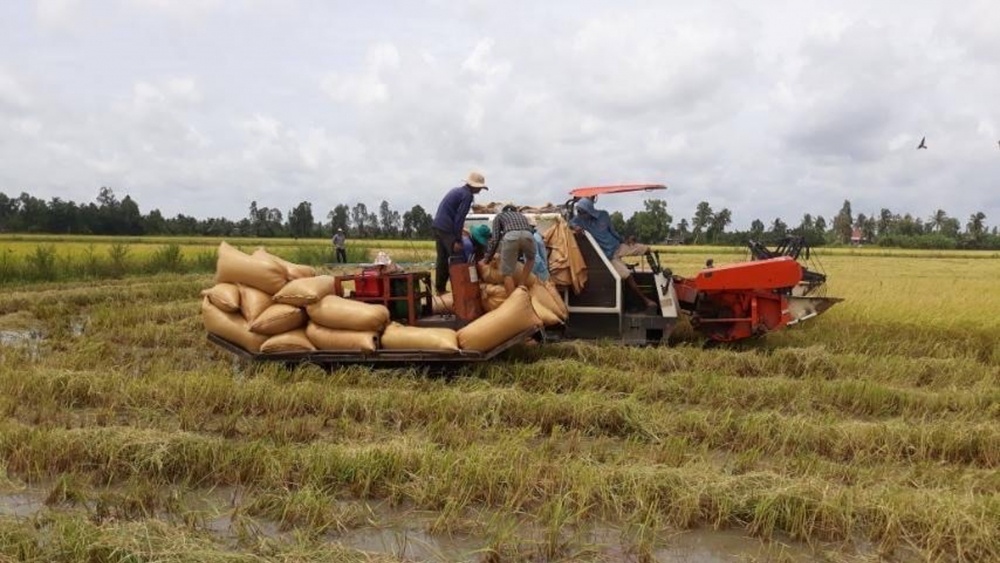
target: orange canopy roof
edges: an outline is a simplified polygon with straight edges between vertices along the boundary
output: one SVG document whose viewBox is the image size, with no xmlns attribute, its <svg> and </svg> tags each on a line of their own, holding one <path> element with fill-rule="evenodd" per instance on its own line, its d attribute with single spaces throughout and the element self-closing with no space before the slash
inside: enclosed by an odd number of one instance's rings
<svg viewBox="0 0 1000 563">
<path fill-rule="evenodd" d="M 666 189 L 666 186 L 661 184 L 626 184 L 622 185 L 599 186 L 587 187 L 582 187 L 574 189 L 569 192 L 571 196 L 578 198 L 595 196 L 605 194 L 630 192 L 639 191 L 648 191 Z"/>
</svg>

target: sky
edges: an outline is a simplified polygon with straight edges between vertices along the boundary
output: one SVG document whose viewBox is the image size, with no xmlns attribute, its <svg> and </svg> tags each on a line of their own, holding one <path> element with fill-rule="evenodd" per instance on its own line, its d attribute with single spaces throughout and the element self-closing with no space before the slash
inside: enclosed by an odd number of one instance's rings
<svg viewBox="0 0 1000 563">
<path fill-rule="evenodd" d="M 849 199 L 854 213 L 877 214 L 881 208 L 927 218 L 940 208 L 965 223 L 971 213 L 983 211 L 989 226 L 1000 222 L 1000 2 L 908 0 L 578 1 L 100 0 L 19 0 L 0 3 L 0 193 L 93 202 L 103 185 L 137 201 L 143 214 L 157 208 L 166 216 L 244 218 L 251 202 L 286 211 L 307 200 L 320 220 L 338 203 L 364 203 L 374 212 L 383 199 L 401 213 L 418 204 L 433 213 L 446 190 L 462 184 L 470 170 L 482 171 L 490 188 L 476 199 L 530 205 L 564 202 L 573 187 L 644 182 L 666 184 L 666 192 L 605 196 L 598 207 L 632 213 L 650 196 L 665 199 L 675 222 L 692 216 L 699 201 L 732 211 L 734 228 L 747 228 L 753 219 L 797 225 L 805 212 L 831 219 Z"/>
</svg>

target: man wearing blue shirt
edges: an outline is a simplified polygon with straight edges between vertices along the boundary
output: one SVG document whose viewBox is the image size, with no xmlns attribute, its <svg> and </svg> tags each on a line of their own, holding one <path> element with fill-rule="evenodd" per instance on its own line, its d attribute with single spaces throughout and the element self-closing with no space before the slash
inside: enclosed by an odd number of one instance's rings
<svg viewBox="0 0 1000 563">
<path fill-rule="evenodd" d="M 647 309 L 655 309 L 658 304 L 644 295 L 632 276 L 631 272 L 620 258 L 624 256 L 640 256 L 649 252 L 648 246 L 636 243 L 633 237 L 624 242 L 621 236 L 615 231 L 610 219 L 610 215 L 604 210 L 596 210 L 592 198 L 584 198 L 575 203 L 576 215 L 569 223 L 576 233 L 584 230 L 590 233 L 615 270 L 633 291 L 645 302 Z"/>
<path fill-rule="evenodd" d="M 542 234 L 538 232 L 537 218 L 533 215 L 529 215 L 528 220 L 533 229 L 533 236 L 536 246 L 536 260 L 532 271 L 540 281 L 545 282 L 549 281 L 550 275 L 548 268 L 547 249 Z"/>
<path fill-rule="evenodd" d="M 449 258 L 454 255 L 462 255 L 462 233 L 465 221 L 472 204 L 474 196 L 483 190 L 488 190 L 484 176 L 477 172 L 471 172 L 463 186 L 449 190 L 440 203 L 434 218 L 432 226 L 435 235 L 437 256 L 436 263 L 435 288 L 437 294 L 445 294 L 449 277 Z"/>
</svg>

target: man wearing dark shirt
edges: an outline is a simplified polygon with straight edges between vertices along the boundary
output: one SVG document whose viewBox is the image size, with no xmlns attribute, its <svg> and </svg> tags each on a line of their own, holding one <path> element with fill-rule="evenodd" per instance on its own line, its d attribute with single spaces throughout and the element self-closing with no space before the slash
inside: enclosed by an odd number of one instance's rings
<svg viewBox="0 0 1000 563">
<path fill-rule="evenodd" d="M 483 262 L 488 263 L 493 257 L 499 245 L 500 255 L 500 267 L 504 280 L 504 285 L 508 296 L 512 294 L 517 285 L 526 285 L 533 268 L 536 255 L 536 248 L 532 226 L 526 216 L 519 212 L 513 204 L 506 204 L 498 215 L 494 218 L 492 234 L 484 256 Z M 525 260 L 520 281 L 515 284 L 514 275 L 519 255 L 523 255 Z"/>
<path fill-rule="evenodd" d="M 487 190 L 484 177 L 481 173 L 471 172 L 463 186 L 451 189 L 440 202 L 432 224 L 436 242 L 436 264 L 435 287 L 437 294 L 445 294 L 449 275 L 449 258 L 454 255 L 462 255 L 462 231 L 464 227 L 464 223 L 472 204 L 474 196 L 482 190 Z"/>
</svg>

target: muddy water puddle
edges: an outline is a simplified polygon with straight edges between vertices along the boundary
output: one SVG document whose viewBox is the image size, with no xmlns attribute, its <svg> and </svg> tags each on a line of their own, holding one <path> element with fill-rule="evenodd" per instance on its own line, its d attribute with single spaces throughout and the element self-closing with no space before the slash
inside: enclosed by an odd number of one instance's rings
<svg viewBox="0 0 1000 563">
<path fill-rule="evenodd" d="M 33 516 L 45 508 L 44 497 L 40 494 L 30 493 L 12 492 L 10 493 L 0 493 L 0 517 L 28 518 Z"/>
<path fill-rule="evenodd" d="M 24 355 L 32 361 L 38 360 L 41 354 L 45 340 L 45 335 L 41 330 L 33 329 L 0 329 L 0 355 L 5 348 L 10 349 Z"/>
<path fill-rule="evenodd" d="M 76 337 L 82 337 L 89 323 L 89 317 L 85 316 L 77 316 L 69 320 L 69 331 L 71 336 Z"/>
<path fill-rule="evenodd" d="M 665 534 L 658 542 L 659 547 L 652 550 L 651 557 L 653 561 L 699 563 L 744 563 L 748 561 L 827 561 L 806 548 L 775 542 L 763 542 L 737 531 L 694 530 Z M 482 538 L 430 534 L 422 530 L 395 526 L 390 528 L 370 528 L 353 530 L 341 535 L 338 540 L 342 545 L 365 552 L 385 554 L 411 561 L 477 562 L 483 560 L 489 544 Z M 617 531 L 607 527 L 576 536 L 571 543 L 560 543 L 559 551 L 550 558 L 554 560 L 588 560 L 606 562 L 641 560 L 632 548 L 623 544 Z M 523 557 L 530 560 L 548 560 L 544 555 L 550 546 L 538 534 L 528 532 L 505 542 L 507 546 L 500 549 L 514 549 Z"/>
<path fill-rule="evenodd" d="M 0 345 L 14 347 L 20 346 L 29 347 L 37 347 L 44 339 L 44 335 L 41 330 L 31 329 L 24 330 L 0 330 Z"/>
<path fill-rule="evenodd" d="M 369 525 L 323 534 L 325 541 L 363 552 L 386 555 L 408 561 L 461 562 L 481 562 L 491 546 L 517 558 L 536 560 L 586 560 L 607 562 L 640 560 L 620 529 L 611 525 L 594 524 L 556 531 L 558 538 L 553 538 L 551 530 L 528 523 L 517 523 L 512 530 L 504 530 L 502 539 L 486 537 L 488 533 L 432 533 L 436 514 L 363 503 L 339 503 L 341 507 L 352 506 L 370 515 Z M 828 561 L 825 557 L 800 543 L 776 541 L 765 542 L 748 536 L 739 530 L 696 530 L 662 533 L 649 555 L 654 562 L 722 563 L 756 561 Z M 242 537 L 264 537 L 280 541 L 294 541 L 294 530 L 285 529 L 277 522 L 241 514 L 238 506 L 244 503 L 243 493 L 231 487 L 183 494 L 183 510 L 200 513 L 198 528 L 215 536 L 219 541 L 236 547 Z M 45 506 L 48 493 L 43 487 L 0 490 L 0 518 L 28 519 L 49 510 L 80 510 L 93 516 L 93 509 L 88 501 L 84 506 Z M 177 514 L 158 514 L 155 518 L 178 522 Z M 480 529 L 474 522 L 463 529 Z"/>
<path fill-rule="evenodd" d="M 6 348 L 24 350 L 29 354 L 31 358 L 36 359 L 43 350 L 50 335 L 42 323 L 26 312 L 19 312 L 0 316 L 0 348 Z M 72 338 L 79 338 L 84 335 L 89 324 L 89 316 L 78 315 L 67 319 L 62 329 L 56 331 L 56 335 L 65 330 L 62 334 L 67 334 Z"/>
</svg>

